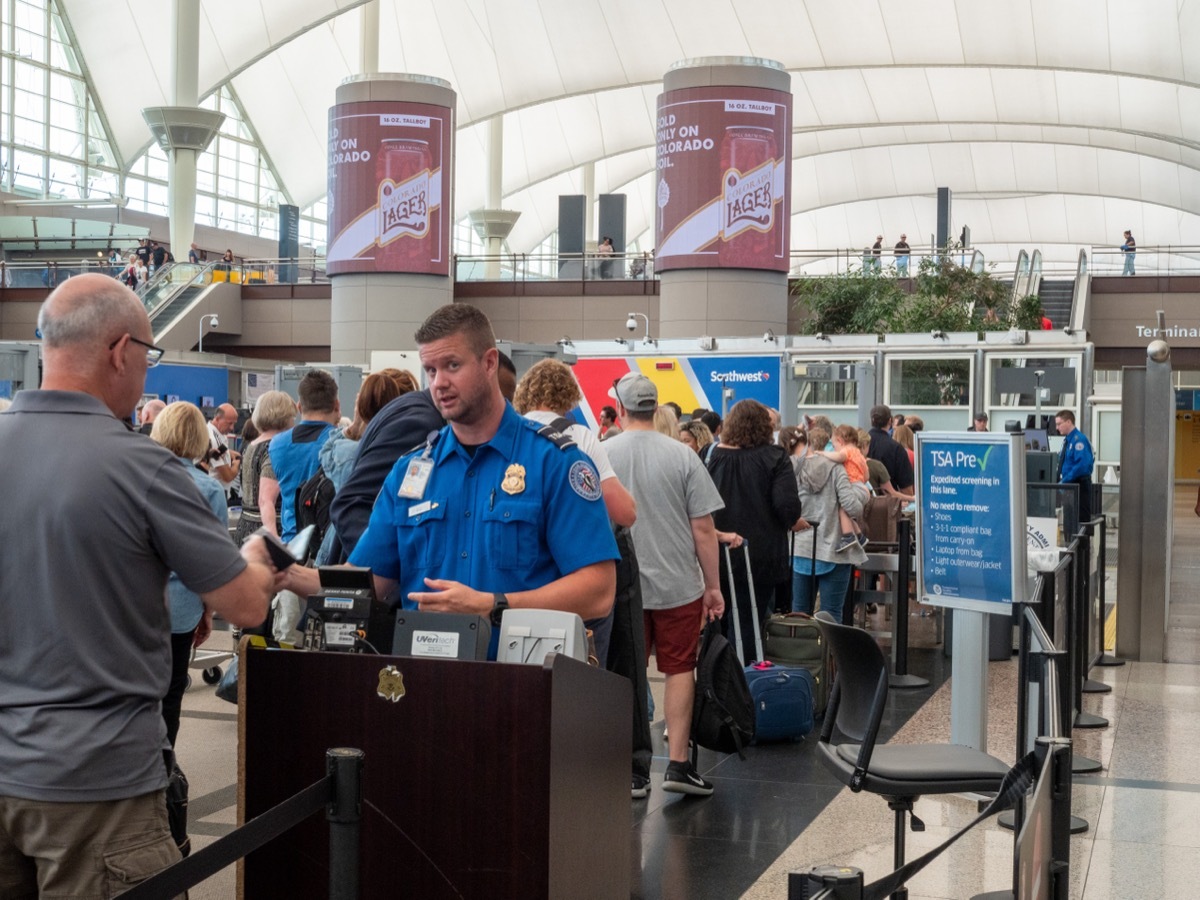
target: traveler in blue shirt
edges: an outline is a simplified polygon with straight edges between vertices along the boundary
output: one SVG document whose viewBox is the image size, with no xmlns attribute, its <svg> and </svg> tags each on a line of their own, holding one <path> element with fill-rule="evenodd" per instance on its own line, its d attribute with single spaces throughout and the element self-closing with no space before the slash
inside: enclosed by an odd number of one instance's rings
<svg viewBox="0 0 1200 900">
<path fill-rule="evenodd" d="M 279 530 L 281 541 L 288 542 L 297 535 L 296 491 L 320 469 L 319 452 L 335 430 L 341 416 L 337 384 L 334 378 L 326 371 L 314 369 L 304 375 L 298 386 L 300 420 L 290 429 L 272 437 L 268 450 L 271 465 L 278 483 L 281 501 Z M 303 615 L 303 598 L 309 595 L 284 589 L 272 601 L 272 628 L 274 637 L 279 641 L 292 640 L 292 631 Z"/>
<path fill-rule="evenodd" d="M 1091 520 L 1091 477 L 1094 466 L 1094 456 L 1092 448 L 1087 438 L 1076 426 L 1074 413 L 1070 410 L 1065 409 L 1058 412 L 1055 417 L 1056 427 L 1059 434 L 1065 437 L 1059 460 L 1060 483 L 1067 484 L 1073 483 L 1079 485 L 1079 521 L 1081 525 Z"/>
<path fill-rule="evenodd" d="M 504 608 L 542 608 L 573 612 L 588 620 L 607 616 L 614 600 L 617 551 L 603 503 L 599 477 L 592 463 L 572 442 L 554 442 L 544 427 L 517 414 L 502 396 L 498 381 L 498 353 L 490 323 L 482 312 L 466 304 L 452 304 L 435 311 L 415 334 L 424 373 L 438 410 L 450 424 L 429 436 L 425 444 L 399 459 L 378 495 L 368 525 L 348 561 L 373 570 L 377 595 L 383 598 L 398 586 L 403 607 L 491 616 L 496 625 Z M 303 596 L 318 591 L 317 571 L 294 566 L 288 570 L 288 587 Z"/>
<path fill-rule="evenodd" d="M 322 370 L 312 370 L 302 378 L 298 387 L 300 420 L 293 428 L 274 437 L 269 446 L 271 464 L 279 484 L 282 507 L 280 537 L 285 543 L 296 536 L 295 495 L 297 490 L 318 471 L 320 449 L 335 430 L 341 418 L 337 384 L 332 375 Z"/>
</svg>

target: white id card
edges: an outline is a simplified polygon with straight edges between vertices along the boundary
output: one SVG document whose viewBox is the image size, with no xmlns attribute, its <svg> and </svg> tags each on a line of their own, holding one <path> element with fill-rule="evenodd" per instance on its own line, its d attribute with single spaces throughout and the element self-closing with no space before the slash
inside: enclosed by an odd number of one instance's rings
<svg viewBox="0 0 1200 900">
<path fill-rule="evenodd" d="M 406 468 L 403 480 L 398 492 L 398 497 L 406 499 L 417 500 L 423 499 L 426 488 L 433 470 L 433 460 L 427 457 L 419 457 L 410 461 Z"/>
</svg>

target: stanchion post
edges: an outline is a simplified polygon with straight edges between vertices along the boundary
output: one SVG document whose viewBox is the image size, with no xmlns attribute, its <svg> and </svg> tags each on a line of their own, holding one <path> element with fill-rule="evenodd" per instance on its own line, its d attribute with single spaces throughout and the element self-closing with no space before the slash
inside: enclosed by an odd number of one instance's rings
<svg viewBox="0 0 1200 900">
<path fill-rule="evenodd" d="M 907 518 L 901 518 L 897 525 L 898 554 L 894 589 L 893 672 L 889 679 L 890 687 L 905 689 L 928 687 L 929 683 L 927 679 L 909 674 L 907 670 L 908 657 L 909 597 L 909 586 L 912 572 L 911 539 L 912 522 Z"/>
<path fill-rule="evenodd" d="M 327 751 L 327 774 L 333 777 L 332 795 L 326 811 L 330 829 L 330 879 L 329 894 L 330 900 L 356 900 L 359 896 L 359 863 L 363 752 L 357 749 L 335 748 Z"/>
<path fill-rule="evenodd" d="M 1098 559 L 1099 574 L 1098 593 L 1099 619 L 1098 627 L 1099 633 L 1098 647 L 1099 655 L 1096 661 L 1096 665 L 1108 667 L 1117 667 L 1125 665 L 1125 660 L 1105 653 L 1104 645 L 1107 571 L 1107 517 L 1102 513 L 1100 517 Z"/>
<path fill-rule="evenodd" d="M 1109 725 L 1108 719 L 1084 711 L 1082 701 L 1087 685 L 1087 673 L 1090 667 L 1091 650 L 1089 638 L 1090 605 L 1089 596 L 1091 558 L 1092 522 L 1082 524 L 1076 540 L 1075 573 L 1072 581 L 1073 599 L 1070 611 L 1072 618 L 1071 634 L 1074 647 L 1071 662 L 1073 669 L 1073 707 L 1075 711 L 1073 726 L 1077 728 L 1103 728 Z M 1103 691 L 1108 687 L 1100 685 L 1097 692 Z"/>
</svg>

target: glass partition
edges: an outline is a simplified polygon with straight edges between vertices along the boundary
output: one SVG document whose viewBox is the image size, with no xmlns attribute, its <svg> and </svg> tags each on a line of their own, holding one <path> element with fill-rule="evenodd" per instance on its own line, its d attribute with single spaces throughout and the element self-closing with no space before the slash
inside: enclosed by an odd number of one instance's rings
<svg viewBox="0 0 1200 900">
<path fill-rule="evenodd" d="M 859 396 L 859 386 L 856 378 L 858 365 L 875 362 L 872 357 L 848 357 L 835 359 L 814 359 L 792 358 L 789 376 L 796 386 L 796 409 L 799 415 L 826 415 L 836 424 L 848 423 L 857 425 Z"/>
<path fill-rule="evenodd" d="M 898 357 L 892 354 L 887 361 L 885 391 L 886 401 L 895 413 L 907 415 L 916 414 L 923 420 L 925 431 L 957 431 L 969 429 L 972 423 L 971 401 L 974 373 L 974 358 L 970 355 L 949 356 L 933 359 L 927 357 Z"/>
<path fill-rule="evenodd" d="M 1072 409 L 1078 418 L 1081 414 L 1079 389 L 1080 369 L 1080 355 L 1054 357 L 1040 356 L 1030 353 L 1007 355 L 990 354 L 987 359 L 987 404 L 993 431 L 1004 430 L 1005 421 L 1017 421 L 1022 429 L 1039 427 L 1034 420 L 1039 405 L 1038 372 L 1042 373 L 1040 380 L 1040 408 L 1044 426 L 1053 434 L 1053 416 L 1060 408 Z"/>
</svg>

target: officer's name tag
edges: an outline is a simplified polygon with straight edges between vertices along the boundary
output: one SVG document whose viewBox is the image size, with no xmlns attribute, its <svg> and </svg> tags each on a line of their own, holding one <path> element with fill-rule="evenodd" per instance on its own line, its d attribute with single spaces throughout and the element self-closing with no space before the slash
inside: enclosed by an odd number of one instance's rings
<svg viewBox="0 0 1200 900">
<path fill-rule="evenodd" d="M 410 518 L 424 513 L 436 508 L 437 504 L 432 501 L 426 501 L 409 507 L 407 514 Z"/>
<path fill-rule="evenodd" d="M 404 478 L 398 492 L 398 498 L 422 500 L 433 469 L 433 460 L 426 457 L 420 457 L 413 460 L 407 465 Z"/>
</svg>

